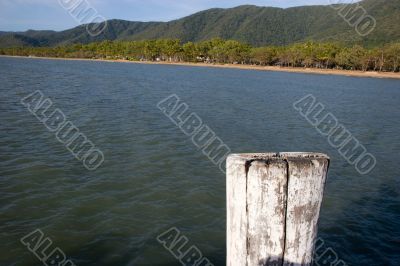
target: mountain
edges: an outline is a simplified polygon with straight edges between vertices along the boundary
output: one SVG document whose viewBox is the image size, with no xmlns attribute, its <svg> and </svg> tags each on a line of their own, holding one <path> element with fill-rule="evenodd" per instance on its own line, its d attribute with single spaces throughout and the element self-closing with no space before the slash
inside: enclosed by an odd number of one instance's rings
<svg viewBox="0 0 400 266">
<path fill-rule="evenodd" d="M 86 26 L 82 25 L 68 30 L 58 32 L 52 31 L 39 31 L 31 30 L 24 32 L 0 32 L 0 47 L 23 46 L 52 46 L 77 43 L 86 43 L 107 40 L 137 40 L 167 38 L 177 38 L 183 41 L 200 41 L 218 37 L 225 39 L 232 39 L 248 43 L 254 46 L 273 45 L 285 45 L 306 40 L 325 41 L 337 41 L 349 44 L 357 43 L 367 46 L 375 46 L 400 40 L 400 28 L 397 21 L 400 16 L 400 0 L 364 0 L 358 3 L 378 22 L 374 31 L 366 37 L 360 36 L 338 13 L 332 6 L 308 6 L 288 8 L 287 9 L 246 5 L 228 9 L 210 9 L 176 20 L 168 22 L 135 22 L 120 20 L 109 20 L 106 30 L 97 37 L 91 37 L 86 31 Z M 357 3 L 350 6 L 355 8 Z"/>
</svg>

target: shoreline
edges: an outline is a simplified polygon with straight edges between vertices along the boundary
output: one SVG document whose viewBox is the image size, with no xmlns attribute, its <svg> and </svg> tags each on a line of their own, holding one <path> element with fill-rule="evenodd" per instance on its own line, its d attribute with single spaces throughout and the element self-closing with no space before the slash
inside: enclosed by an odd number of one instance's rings
<svg viewBox="0 0 400 266">
<path fill-rule="evenodd" d="M 354 77 L 381 78 L 400 79 L 400 73 L 368 71 L 364 72 L 362 71 L 331 69 L 324 69 L 292 67 L 266 66 L 231 64 L 215 64 L 201 63 L 179 62 L 163 62 L 141 61 L 134 61 L 119 59 L 115 60 L 111 59 L 99 59 L 77 58 L 68 58 L 46 57 L 18 56 L 4 55 L 0 55 L 0 57 L 22 58 L 31 59 L 61 60 L 72 61 L 85 61 L 100 62 L 123 63 L 141 64 L 158 65 L 192 66 L 197 67 L 228 68 L 227 69 L 255 70 L 262 71 L 281 72 L 296 73 L 309 74 L 330 75 L 334 75 Z"/>
</svg>

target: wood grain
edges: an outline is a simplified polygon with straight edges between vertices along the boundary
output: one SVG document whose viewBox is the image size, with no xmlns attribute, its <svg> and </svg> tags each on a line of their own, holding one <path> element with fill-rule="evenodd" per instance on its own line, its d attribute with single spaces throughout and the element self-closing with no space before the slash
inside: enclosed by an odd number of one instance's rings
<svg viewBox="0 0 400 266">
<path fill-rule="evenodd" d="M 267 153 L 263 154 L 236 154 L 228 156 L 227 165 L 227 265 L 233 266 L 272 265 L 292 265 L 296 266 L 311 265 L 312 261 L 313 246 L 317 233 L 317 225 L 329 163 L 329 159 L 325 154 L 309 153 Z"/>
</svg>

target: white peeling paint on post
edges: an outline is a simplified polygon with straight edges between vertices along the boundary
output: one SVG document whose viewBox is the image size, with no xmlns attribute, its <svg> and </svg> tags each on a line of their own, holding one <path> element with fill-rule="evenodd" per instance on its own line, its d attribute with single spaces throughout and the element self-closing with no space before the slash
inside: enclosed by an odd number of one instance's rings
<svg viewBox="0 0 400 266">
<path fill-rule="evenodd" d="M 311 265 L 312 261 L 313 245 L 316 238 L 319 214 L 329 162 L 329 158 L 325 154 L 305 153 L 269 153 L 267 154 L 238 154 L 229 156 L 227 163 L 227 265 L 232 266 L 288 265 L 295 266 Z"/>
<path fill-rule="evenodd" d="M 281 258 L 283 257 L 285 240 L 286 196 L 287 184 L 287 165 L 285 161 L 279 159 L 267 162 L 265 161 L 253 161 L 248 169 L 247 180 L 247 201 L 248 209 L 247 213 L 248 223 L 248 238 L 247 265 L 260 265 L 260 263 L 279 263 Z"/>
<path fill-rule="evenodd" d="M 288 194 L 287 211 L 286 228 L 285 261 L 294 261 L 302 265 L 311 265 L 314 245 L 317 234 L 317 224 L 322 200 L 328 165 L 329 163 L 327 159 L 292 158 L 294 159 L 288 159 L 289 169 L 289 179 Z M 284 265 L 290 266 L 287 262 Z"/>
<path fill-rule="evenodd" d="M 246 259 L 247 245 L 246 241 L 236 241 L 239 239 L 247 239 L 247 213 L 246 189 L 247 186 L 245 177 L 247 172 L 246 166 L 246 162 L 241 160 L 236 160 L 232 157 L 227 158 L 227 174 L 230 178 L 227 181 L 227 188 L 226 186 L 227 193 L 232 196 L 227 198 L 227 242 L 229 246 L 227 250 L 227 256 L 231 258 L 231 263 L 226 265 L 246 265 Z"/>
</svg>

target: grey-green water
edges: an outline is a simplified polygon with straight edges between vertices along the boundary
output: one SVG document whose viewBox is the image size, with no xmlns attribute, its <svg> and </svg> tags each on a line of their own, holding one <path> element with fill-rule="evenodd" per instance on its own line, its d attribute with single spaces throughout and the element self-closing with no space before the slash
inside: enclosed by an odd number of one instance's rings
<svg viewBox="0 0 400 266">
<path fill-rule="evenodd" d="M 241 70 L 96 62 L 0 58 L 0 265 L 41 265 L 40 261 L 20 242 L 21 238 L 38 228 L 77 265 L 181 265 L 155 238 L 170 227 L 176 227 L 215 265 L 225 265 L 225 176 L 155 105 L 174 92 L 235 152 L 311 151 L 328 153 L 332 159 L 320 221 L 319 235 L 324 239 L 326 247 L 330 247 L 349 265 L 400 265 L 400 181 L 399 166 L 400 142 L 400 81 L 396 80 L 265 72 Z M 369 175 L 361 175 L 330 146 L 326 138 L 322 136 L 292 108 L 293 102 L 310 93 L 314 94 L 377 159 L 377 166 Z M 21 98 L 39 89 L 104 153 L 105 161 L 96 171 L 89 171 L 20 103 Z"/>
</svg>

